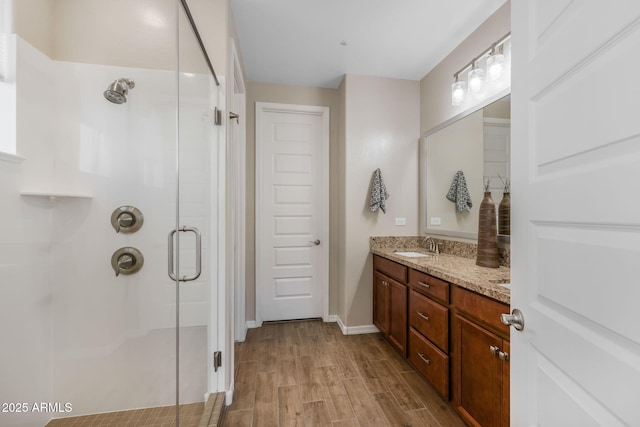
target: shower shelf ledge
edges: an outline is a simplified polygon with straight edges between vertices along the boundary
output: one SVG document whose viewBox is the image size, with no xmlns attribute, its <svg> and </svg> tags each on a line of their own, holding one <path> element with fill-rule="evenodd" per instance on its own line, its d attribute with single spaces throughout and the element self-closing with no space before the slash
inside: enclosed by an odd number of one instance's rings
<svg viewBox="0 0 640 427">
<path fill-rule="evenodd" d="M 50 192 L 28 191 L 24 191 L 20 192 L 20 196 L 36 197 L 40 197 L 53 199 L 60 198 L 73 198 L 88 199 L 92 199 L 93 197 L 92 195 L 77 193 Z"/>
</svg>

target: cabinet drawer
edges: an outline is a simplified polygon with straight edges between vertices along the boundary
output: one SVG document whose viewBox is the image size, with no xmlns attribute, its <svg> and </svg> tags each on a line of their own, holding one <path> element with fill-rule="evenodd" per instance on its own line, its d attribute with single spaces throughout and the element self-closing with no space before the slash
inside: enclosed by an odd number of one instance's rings
<svg viewBox="0 0 640 427">
<path fill-rule="evenodd" d="M 412 364 L 434 387 L 445 400 L 449 401 L 449 357 L 423 337 L 412 328 L 410 328 L 409 339 L 409 360 Z"/>
<path fill-rule="evenodd" d="M 424 273 L 411 269 L 409 272 L 409 283 L 414 290 L 439 300 L 447 304 L 449 303 L 449 283 Z"/>
<path fill-rule="evenodd" d="M 409 307 L 410 313 L 409 317 L 410 325 L 430 340 L 446 353 L 448 353 L 449 343 L 449 310 L 441 305 L 411 289 Z"/>
<path fill-rule="evenodd" d="M 511 312 L 508 305 L 499 302 L 459 287 L 455 286 L 453 292 L 453 303 L 457 311 L 465 314 L 473 318 L 482 324 L 491 328 L 505 337 L 509 337 L 510 332 L 509 327 L 500 322 L 500 314 Z"/>
<path fill-rule="evenodd" d="M 379 271 L 390 277 L 395 279 L 403 283 L 407 284 L 407 267 L 382 257 L 375 255 L 374 258 L 374 269 Z"/>
</svg>

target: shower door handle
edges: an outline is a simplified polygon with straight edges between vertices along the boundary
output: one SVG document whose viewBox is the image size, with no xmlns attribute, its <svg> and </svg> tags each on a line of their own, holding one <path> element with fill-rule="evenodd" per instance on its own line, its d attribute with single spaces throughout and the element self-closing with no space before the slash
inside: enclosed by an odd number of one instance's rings
<svg viewBox="0 0 640 427">
<path fill-rule="evenodd" d="M 171 279 L 175 281 L 176 280 L 183 282 L 196 280 L 201 275 L 201 235 L 198 229 L 194 227 L 189 227 L 183 226 L 182 228 L 170 230 L 168 237 L 168 274 Z M 175 273 L 174 267 L 174 236 L 177 231 L 182 232 L 193 232 L 196 237 L 196 271 L 194 275 L 188 276 L 184 276 L 178 279 Z"/>
</svg>

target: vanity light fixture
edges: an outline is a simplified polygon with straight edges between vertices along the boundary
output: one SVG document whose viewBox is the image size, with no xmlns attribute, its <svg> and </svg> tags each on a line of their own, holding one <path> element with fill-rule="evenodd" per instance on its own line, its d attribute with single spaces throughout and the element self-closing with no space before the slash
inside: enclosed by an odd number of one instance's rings
<svg viewBox="0 0 640 427">
<path fill-rule="evenodd" d="M 483 69 L 479 67 L 477 61 L 473 63 L 472 68 L 468 74 L 468 81 L 469 91 L 473 93 L 480 93 L 484 86 L 484 76 L 485 74 Z"/>
<path fill-rule="evenodd" d="M 452 85 L 451 89 L 452 91 L 452 105 L 457 106 L 461 105 L 465 95 L 466 89 L 466 82 L 462 81 L 459 81 L 459 77 L 457 74 L 455 77 L 455 81 Z"/>
<path fill-rule="evenodd" d="M 505 57 L 503 53 L 504 46 L 501 44 L 498 48 L 495 43 L 492 47 L 490 55 L 488 56 L 486 64 L 487 68 L 487 80 L 493 82 L 498 81 L 502 78 L 505 66 Z"/>
<path fill-rule="evenodd" d="M 458 106 L 462 105 L 468 93 L 475 95 L 476 97 L 485 96 L 484 91 L 485 87 L 489 84 L 499 86 L 506 78 L 506 68 L 504 50 L 504 45 L 510 38 L 510 32 L 499 39 L 455 73 L 453 75 L 455 80 L 451 87 L 451 100 L 452 106 Z M 468 69 L 466 82 L 460 79 Z M 483 65 L 486 64 L 486 71 Z"/>
</svg>

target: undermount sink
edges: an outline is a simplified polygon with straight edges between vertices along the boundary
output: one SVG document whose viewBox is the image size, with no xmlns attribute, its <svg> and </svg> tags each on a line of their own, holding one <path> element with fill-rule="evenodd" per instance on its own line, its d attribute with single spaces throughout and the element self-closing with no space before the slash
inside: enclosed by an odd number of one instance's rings
<svg viewBox="0 0 640 427">
<path fill-rule="evenodd" d="M 414 258 L 421 257 L 430 257 L 434 255 L 432 254 L 428 254 L 419 252 L 411 251 L 396 251 L 395 254 L 398 255 L 406 257 Z"/>
</svg>

